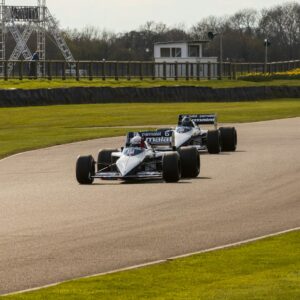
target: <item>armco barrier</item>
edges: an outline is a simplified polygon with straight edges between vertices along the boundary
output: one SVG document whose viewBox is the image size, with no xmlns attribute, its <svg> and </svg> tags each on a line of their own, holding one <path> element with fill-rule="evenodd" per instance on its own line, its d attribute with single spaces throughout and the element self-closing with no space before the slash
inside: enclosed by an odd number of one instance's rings
<svg viewBox="0 0 300 300">
<path fill-rule="evenodd" d="M 133 102 L 137 103 L 150 102 L 221 102 L 247 101 L 260 100 L 275 98 L 300 98 L 300 86 L 248 87 L 228 88 L 216 89 L 205 87 L 186 86 L 168 87 L 160 86 L 162 87 L 144 88 L 125 87 L 121 88 L 101 87 L 85 87 L 69 88 L 24 90 L 20 89 L 10 90 L 0 90 L 0 107 L 34 106 L 66 104 L 82 104 L 105 103 L 129 103 Z"/>
</svg>

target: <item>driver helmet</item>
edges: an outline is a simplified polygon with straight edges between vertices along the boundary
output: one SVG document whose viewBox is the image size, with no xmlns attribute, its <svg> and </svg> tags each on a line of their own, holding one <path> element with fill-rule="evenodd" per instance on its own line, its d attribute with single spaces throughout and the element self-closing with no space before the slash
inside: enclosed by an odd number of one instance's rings
<svg viewBox="0 0 300 300">
<path fill-rule="evenodd" d="M 134 137 L 130 140 L 130 143 L 131 147 L 136 147 L 145 148 L 145 140 L 140 136 L 138 135 Z"/>
<path fill-rule="evenodd" d="M 194 124 L 190 117 L 184 117 L 181 123 L 182 126 L 185 127 L 194 127 Z"/>
</svg>

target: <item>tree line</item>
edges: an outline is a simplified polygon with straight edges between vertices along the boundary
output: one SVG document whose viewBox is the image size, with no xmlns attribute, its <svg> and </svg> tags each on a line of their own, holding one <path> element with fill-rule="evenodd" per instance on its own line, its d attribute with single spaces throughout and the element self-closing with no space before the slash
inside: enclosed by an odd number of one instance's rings
<svg viewBox="0 0 300 300">
<path fill-rule="evenodd" d="M 271 43 L 269 50 L 269 60 L 274 61 L 300 59 L 300 4 L 296 2 L 291 2 L 258 11 L 254 9 L 246 9 L 239 11 L 232 15 L 220 17 L 210 16 L 201 20 L 188 29 L 182 24 L 170 27 L 163 23 L 148 21 L 136 30 L 120 33 L 111 32 L 94 27 L 87 27 L 82 30 L 72 29 L 65 30 L 63 34 L 75 58 L 79 60 L 100 60 L 145 61 L 153 59 L 153 44 L 157 42 L 187 40 L 207 40 L 207 34 L 210 30 L 216 33 L 222 33 L 223 37 L 224 60 L 239 62 L 262 62 L 264 58 L 264 39 L 268 38 Z M 46 55 L 47 59 L 63 59 L 51 38 L 47 35 L 47 48 Z M 219 35 L 214 40 L 207 44 L 204 51 L 204 56 L 219 56 Z M 35 43 L 34 38 L 30 42 L 34 48 Z"/>
</svg>

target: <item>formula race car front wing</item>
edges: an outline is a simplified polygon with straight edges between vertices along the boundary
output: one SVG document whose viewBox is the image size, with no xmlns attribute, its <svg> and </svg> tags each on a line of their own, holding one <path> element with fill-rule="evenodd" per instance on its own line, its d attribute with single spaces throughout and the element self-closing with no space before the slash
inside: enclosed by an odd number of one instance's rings
<svg viewBox="0 0 300 300">
<path fill-rule="evenodd" d="M 147 179 L 157 179 L 162 178 L 162 173 L 160 172 L 139 172 L 133 175 L 127 175 L 123 176 L 121 173 L 117 172 L 98 172 L 92 177 L 97 179 L 112 180 L 120 180 Z"/>
</svg>

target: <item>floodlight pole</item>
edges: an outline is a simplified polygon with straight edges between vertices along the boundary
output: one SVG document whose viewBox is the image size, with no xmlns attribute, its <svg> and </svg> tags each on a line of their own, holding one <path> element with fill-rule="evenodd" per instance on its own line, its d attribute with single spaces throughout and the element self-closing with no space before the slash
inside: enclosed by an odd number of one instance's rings
<svg viewBox="0 0 300 300">
<path fill-rule="evenodd" d="M 220 36 L 220 77 L 219 79 L 221 80 L 223 76 L 223 34 L 221 31 Z"/>
<path fill-rule="evenodd" d="M 221 80 L 223 76 L 223 32 L 221 32 L 213 33 L 212 31 L 207 33 L 208 37 L 211 40 L 213 40 L 215 36 L 219 35 L 220 37 L 220 48 L 219 53 L 220 51 L 219 64 L 219 74 L 218 79 Z"/>
<path fill-rule="evenodd" d="M 267 73 L 268 55 L 268 40 L 267 37 L 264 41 L 265 45 L 265 60 L 264 69 L 264 73 Z"/>
</svg>

